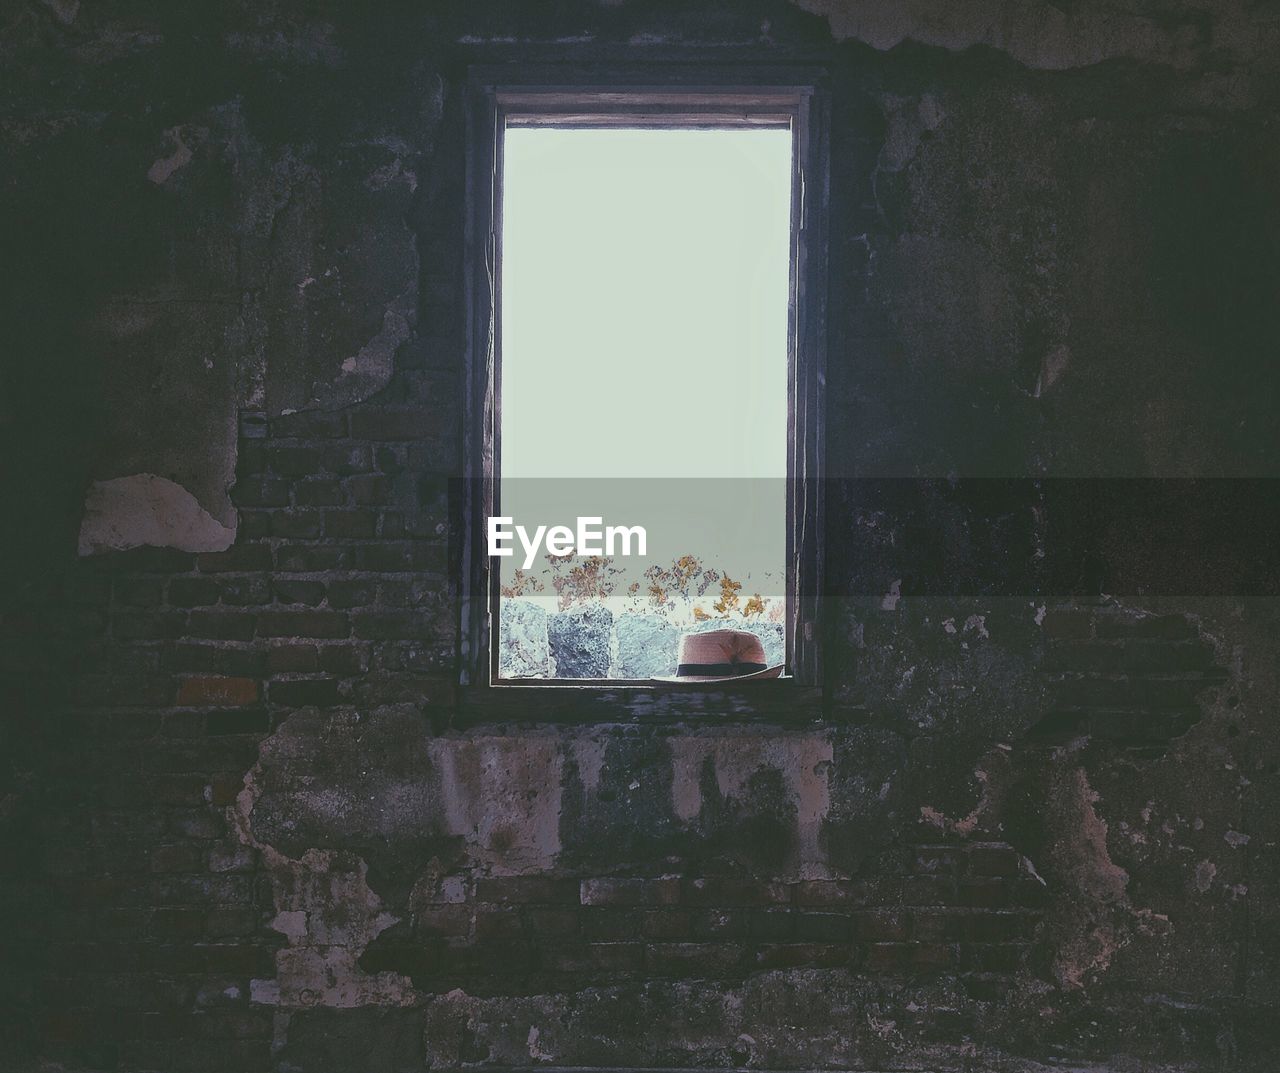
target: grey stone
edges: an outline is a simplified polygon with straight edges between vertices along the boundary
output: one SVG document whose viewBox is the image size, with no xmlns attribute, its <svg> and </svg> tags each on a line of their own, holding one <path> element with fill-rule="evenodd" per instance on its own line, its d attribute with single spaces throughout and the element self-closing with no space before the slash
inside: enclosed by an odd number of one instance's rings
<svg viewBox="0 0 1280 1073">
<path fill-rule="evenodd" d="M 675 675 L 678 644 L 681 629 L 663 616 L 654 614 L 623 614 L 618 617 L 615 627 L 617 646 L 616 660 L 613 673 L 614 677 L 644 679 L 662 675 Z"/>
<path fill-rule="evenodd" d="M 555 676 L 561 678 L 608 678 L 611 662 L 613 614 L 601 604 L 590 604 L 551 615 L 548 620 L 548 634 L 552 658 L 555 665 Z"/>
<path fill-rule="evenodd" d="M 518 599 L 505 599 L 501 601 L 499 644 L 499 673 L 502 678 L 555 677 L 555 664 L 552 660 L 548 636 L 548 613 L 545 608 L 531 601 Z"/>
</svg>

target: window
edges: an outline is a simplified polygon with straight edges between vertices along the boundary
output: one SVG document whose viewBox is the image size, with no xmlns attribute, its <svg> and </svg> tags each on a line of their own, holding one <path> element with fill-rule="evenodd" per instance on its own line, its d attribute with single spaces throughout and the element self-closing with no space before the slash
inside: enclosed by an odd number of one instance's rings
<svg viewBox="0 0 1280 1073">
<path fill-rule="evenodd" d="M 821 322 L 825 249 L 816 241 L 825 198 L 825 158 L 816 151 L 817 98 L 812 80 L 712 87 L 615 85 L 566 88 L 553 71 L 518 85 L 477 74 L 470 146 L 470 435 L 463 639 L 466 681 L 496 684 L 650 684 L 674 673 L 680 636 L 729 627 L 756 636 L 768 662 L 807 682 L 816 682 L 820 443 Z"/>
</svg>

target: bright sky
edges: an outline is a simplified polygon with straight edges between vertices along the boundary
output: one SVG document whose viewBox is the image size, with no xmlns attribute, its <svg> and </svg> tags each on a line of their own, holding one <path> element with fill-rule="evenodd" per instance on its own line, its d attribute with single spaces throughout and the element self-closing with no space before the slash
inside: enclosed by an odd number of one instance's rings
<svg viewBox="0 0 1280 1073">
<path fill-rule="evenodd" d="M 603 514 L 607 523 L 644 524 L 649 529 L 651 557 L 693 552 L 739 573 L 784 572 L 787 387 L 786 374 L 792 133 L 777 129 L 679 130 L 515 128 L 505 132 L 502 221 L 501 430 L 502 509 L 518 522 L 570 522 L 579 514 Z M 689 483 L 673 493 L 672 477 L 757 478 Z M 521 481 L 530 478 L 592 478 L 596 481 Z M 660 478 L 618 484 L 617 478 Z"/>
<path fill-rule="evenodd" d="M 505 477 L 550 476 L 657 477 L 696 475 L 786 477 L 786 373 L 791 161 L 791 133 L 786 130 L 601 130 L 516 128 L 506 131 L 504 167 L 502 318 L 502 468 Z"/>
</svg>

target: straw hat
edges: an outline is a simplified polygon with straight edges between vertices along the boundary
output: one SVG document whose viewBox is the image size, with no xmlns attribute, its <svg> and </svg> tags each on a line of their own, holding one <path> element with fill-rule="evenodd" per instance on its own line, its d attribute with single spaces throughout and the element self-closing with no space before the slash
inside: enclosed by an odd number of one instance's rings
<svg viewBox="0 0 1280 1073">
<path fill-rule="evenodd" d="M 754 632 L 734 629 L 724 629 L 695 633 L 685 633 L 680 638 L 677 673 L 673 676 L 658 676 L 655 680 L 691 683 L 760 680 L 780 677 L 783 665 L 768 667 L 763 644 Z"/>
</svg>

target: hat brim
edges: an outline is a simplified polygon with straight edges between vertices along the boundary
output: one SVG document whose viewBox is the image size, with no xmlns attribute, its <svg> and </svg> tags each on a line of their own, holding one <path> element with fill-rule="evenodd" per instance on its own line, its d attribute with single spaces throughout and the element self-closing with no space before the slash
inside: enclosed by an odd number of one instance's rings
<svg viewBox="0 0 1280 1073">
<path fill-rule="evenodd" d="M 775 679 L 781 676 L 784 669 L 784 665 L 778 665 L 773 667 L 743 675 L 716 676 L 684 675 L 655 676 L 649 681 L 665 683 L 696 684 L 723 684 Z"/>
</svg>

